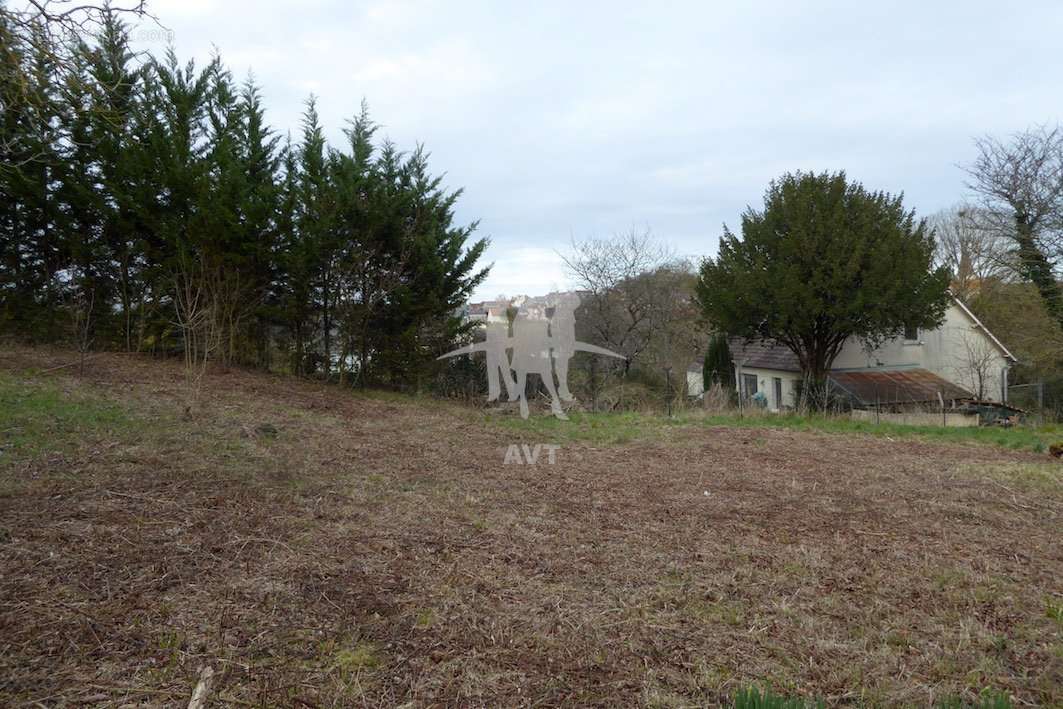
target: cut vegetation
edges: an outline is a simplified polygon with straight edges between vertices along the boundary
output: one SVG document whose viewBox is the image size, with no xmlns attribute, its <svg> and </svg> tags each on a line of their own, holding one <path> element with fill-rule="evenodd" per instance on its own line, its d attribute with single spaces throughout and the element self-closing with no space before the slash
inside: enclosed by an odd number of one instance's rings
<svg viewBox="0 0 1063 709">
<path fill-rule="evenodd" d="M 442 403 L 370 394 L 234 369 L 207 373 L 198 415 L 182 419 L 184 377 L 179 363 L 104 355 L 77 369 L 41 373 L 74 357 L 70 353 L 23 349 L 0 354 L 0 705 L 186 705 L 205 668 L 212 668 L 211 703 L 260 706 L 502 705 L 799 706 L 812 702 L 881 705 L 1058 705 L 1063 703 L 1063 467 L 1036 446 L 1052 432 L 947 430 L 906 432 L 807 419 L 681 419 L 674 424 L 631 417 L 585 416 L 568 425 L 540 417 L 526 422 Z M 502 465 L 508 445 L 560 442 L 555 465 Z"/>
</svg>

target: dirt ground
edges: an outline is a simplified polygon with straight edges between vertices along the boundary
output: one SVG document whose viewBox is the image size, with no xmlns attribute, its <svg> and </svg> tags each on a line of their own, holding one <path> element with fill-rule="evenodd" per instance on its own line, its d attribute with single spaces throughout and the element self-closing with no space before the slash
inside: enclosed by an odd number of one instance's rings
<svg viewBox="0 0 1063 709">
<path fill-rule="evenodd" d="M 1008 694 L 1016 705 L 1063 705 L 1063 483 L 1046 456 L 982 446 L 793 431 L 678 427 L 629 443 L 562 442 L 554 464 L 504 465 L 509 444 L 554 443 L 495 423 L 482 411 L 235 370 L 209 373 L 192 417 L 182 416 L 186 394 L 179 363 L 122 355 L 99 356 L 85 366 L 41 372 L 73 359 L 69 353 L 11 348 L 0 352 L 0 372 L 13 388 L 57 387 L 61 401 L 111 401 L 122 413 L 113 424 L 48 429 L 45 441 L 0 450 L 0 705 L 185 706 L 203 667 L 213 668 L 212 706 L 698 706 L 719 704 L 750 684 L 837 704 L 926 705 L 948 698 L 975 699 L 984 688 Z"/>
</svg>

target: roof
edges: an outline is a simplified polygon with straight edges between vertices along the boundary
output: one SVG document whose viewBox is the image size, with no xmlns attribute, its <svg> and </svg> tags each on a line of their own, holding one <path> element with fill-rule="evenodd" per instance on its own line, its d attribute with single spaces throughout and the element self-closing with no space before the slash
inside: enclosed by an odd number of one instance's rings
<svg viewBox="0 0 1063 709">
<path fill-rule="evenodd" d="M 730 338 L 729 345 L 734 363 L 744 368 L 757 368 L 791 372 L 800 372 L 801 368 L 797 356 L 787 347 L 776 342 L 763 340 L 749 341 L 739 338 Z"/>
<path fill-rule="evenodd" d="M 832 371 L 829 376 L 831 382 L 841 388 L 859 402 L 866 405 L 938 402 L 938 396 L 945 400 L 968 399 L 974 398 L 970 392 L 924 369 L 914 368 L 897 370 Z"/>
<path fill-rule="evenodd" d="M 964 314 L 972 320 L 976 327 L 980 328 L 991 341 L 994 344 L 999 348 L 1006 358 L 1014 362 L 1019 361 L 974 314 L 963 301 L 950 293 L 953 300 L 959 307 Z"/>
</svg>

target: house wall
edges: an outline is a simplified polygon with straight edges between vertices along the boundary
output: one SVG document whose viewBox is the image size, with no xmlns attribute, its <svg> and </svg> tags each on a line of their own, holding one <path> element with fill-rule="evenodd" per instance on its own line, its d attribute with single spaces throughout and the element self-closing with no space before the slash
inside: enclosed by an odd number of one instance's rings
<svg viewBox="0 0 1063 709">
<path fill-rule="evenodd" d="M 947 413 L 942 414 L 934 413 L 915 413 L 911 412 L 897 413 L 878 412 L 867 410 L 854 410 L 850 412 L 851 420 L 878 423 L 892 423 L 915 426 L 952 427 L 976 427 L 980 424 L 978 414 Z"/>
<path fill-rule="evenodd" d="M 833 364 L 833 369 L 863 369 L 913 367 L 923 368 L 956 384 L 987 400 L 1003 401 L 1003 386 L 1008 360 L 981 328 L 977 327 L 958 305 L 953 304 L 947 309 L 944 323 L 935 330 L 920 330 L 918 340 L 909 342 L 902 337 L 887 342 L 869 353 L 855 337 L 847 342 Z"/>
<path fill-rule="evenodd" d="M 754 375 L 757 379 L 757 391 L 762 392 L 767 396 L 767 408 L 772 411 L 777 411 L 795 407 L 797 395 L 797 388 L 801 378 L 799 373 L 757 368 L 742 367 L 736 363 L 736 376 L 740 387 L 742 383 L 742 375 Z M 776 402 L 773 381 L 774 377 L 782 380 L 782 400 Z M 746 394 L 745 389 L 741 388 L 742 392 Z"/>
<path fill-rule="evenodd" d="M 751 374 L 757 376 L 757 391 L 764 392 L 768 399 L 768 410 L 777 411 L 794 407 L 797 394 L 797 384 L 801 378 L 798 373 L 756 368 L 743 368 L 736 366 L 736 373 Z M 703 392 L 703 379 L 701 371 L 687 371 L 687 392 L 689 396 L 700 396 Z M 776 377 L 782 380 L 782 402 L 776 402 L 773 381 Z"/>
<path fill-rule="evenodd" d="M 694 397 L 699 396 L 703 393 L 704 389 L 703 382 L 703 375 L 701 371 L 687 371 L 686 376 L 687 392 L 688 396 Z"/>
</svg>

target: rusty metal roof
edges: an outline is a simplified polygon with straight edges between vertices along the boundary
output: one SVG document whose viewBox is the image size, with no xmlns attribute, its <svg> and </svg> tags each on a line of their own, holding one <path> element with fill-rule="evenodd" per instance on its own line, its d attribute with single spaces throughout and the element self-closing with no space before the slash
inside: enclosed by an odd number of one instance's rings
<svg viewBox="0 0 1063 709">
<path fill-rule="evenodd" d="M 831 381 L 864 405 L 921 403 L 937 403 L 939 394 L 945 401 L 974 398 L 970 392 L 924 369 L 888 370 L 832 371 L 829 376 Z"/>
<path fill-rule="evenodd" d="M 742 367 L 770 369 L 779 371 L 796 372 L 801 371 L 798 359 L 794 353 L 785 346 L 769 340 L 747 341 L 741 338 L 730 338 L 729 343 L 733 361 Z"/>
</svg>

